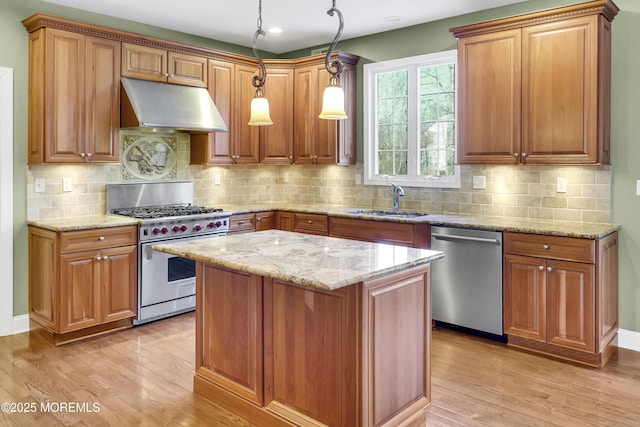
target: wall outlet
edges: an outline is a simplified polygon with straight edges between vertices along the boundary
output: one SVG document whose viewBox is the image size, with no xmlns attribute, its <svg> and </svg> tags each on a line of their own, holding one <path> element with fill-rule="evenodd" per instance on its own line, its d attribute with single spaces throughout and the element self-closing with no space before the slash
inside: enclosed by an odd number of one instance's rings
<svg viewBox="0 0 640 427">
<path fill-rule="evenodd" d="M 63 192 L 71 192 L 72 190 L 72 182 L 70 178 L 63 178 Z"/>
<path fill-rule="evenodd" d="M 34 189 L 35 193 L 44 193 L 45 191 L 45 182 L 44 178 L 36 178 L 35 181 L 35 187 Z"/>
<path fill-rule="evenodd" d="M 288 183 L 289 181 L 289 174 L 288 172 L 284 172 L 283 179 L 285 183 Z"/>
<path fill-rule="evenodd" d="M 563 177 L 558 177 L 557 180 L 557 187 L 556 189 L 557 193 L 566 193 L 567 191 L 567 179 Z"/>
<path fill-rule="evenodd" d="M 486 189 L 486 177 L 484 176 L 473 176 L 472 179 L 472 188 L 475 189 Z"/>
<path fill-rule="evenodd" d="M 640 196 L 640 180 L 637 180 L 636 183 L 636 195 Z"/>
<path fill-rule="evenodd" d="M 356 173 L 355 178 L 355 183 L 356 185 L 360 185 L 362 182 L 362 175 L 360 173 Z"/>
<path fill-rule="evenodd" d="M 221 178 L 220 174 L 215 174 L 214 177 L 214 185 L 221 185 Z"/>
</svg>

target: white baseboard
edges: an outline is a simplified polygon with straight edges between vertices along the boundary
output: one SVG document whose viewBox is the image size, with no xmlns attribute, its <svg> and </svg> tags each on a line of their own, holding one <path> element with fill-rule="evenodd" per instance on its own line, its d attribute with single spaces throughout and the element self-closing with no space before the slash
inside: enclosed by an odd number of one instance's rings
<svg viewBox="0 0 640 427">
<path fill-rule="evenodd" d="M 30 331 L 29 315 L 27 314 L 18 316 L 14 316 L 13 321 L 13 334 L 18 334 Z"/>
<path fill-rule="evenodd" d="M 640 352 L 640 332 L 631 331 L 622 329 L 618 329 L 618 347 L 631 350 Z"/>
</svg>

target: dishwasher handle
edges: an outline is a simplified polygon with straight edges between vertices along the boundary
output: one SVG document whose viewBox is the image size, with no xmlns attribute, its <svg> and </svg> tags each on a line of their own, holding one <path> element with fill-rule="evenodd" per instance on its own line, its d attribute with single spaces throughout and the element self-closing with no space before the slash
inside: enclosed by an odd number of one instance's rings
<svg viewBox="0 0 640 427">
<path fill-rule="evenodd" d="M 469 241 L 474 242 L 496 244 L 500 244 L 500 240 L 498 239 L 485 238 L 464 236 L 458 235 L 447 235 L 432 233 L 431 236 L 435 238 L 440 240 L 461 241 Z"/>
</svg>

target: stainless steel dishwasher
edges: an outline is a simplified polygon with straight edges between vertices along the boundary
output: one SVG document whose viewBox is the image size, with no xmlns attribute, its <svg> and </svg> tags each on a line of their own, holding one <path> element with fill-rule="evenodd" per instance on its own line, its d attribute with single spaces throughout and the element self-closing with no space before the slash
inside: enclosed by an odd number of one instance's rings
<svg viewBox="0 0 640 427">
<path fill-rule="evenodd" d="M 503 302 L 502 233 L 499 232 L 438 226 L 431 226 L 431 249 L 444 252 L 445 257 L 432 265 L 431 277 L 432 299 L 432 317 L 436 321 L 470 330 L 503 338 Z"/>
</svg>

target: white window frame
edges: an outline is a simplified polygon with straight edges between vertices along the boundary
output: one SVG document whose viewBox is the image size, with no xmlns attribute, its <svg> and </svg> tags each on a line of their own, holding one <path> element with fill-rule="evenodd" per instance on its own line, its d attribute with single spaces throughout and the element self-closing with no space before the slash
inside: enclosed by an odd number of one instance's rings
<svg viewBox="0 0 640 427">
<path fill-rule="evenodd" d="M 409 187 L 454 188 L 461 188 L 461 174 L 459 165 L 454 165 L 454 175 L 447 177 L 428 177 L 417 174 L 418 165 L 412 165 L 411 160 L 418 161 L 419 137 L 420 128 L 418 119 L 419 103 L 418 78 L 417 74 L 420 67 L 430 66 L 453 62 L 456 66 L 455 73 L 456 143 L 457 149 L 457 119 L 458 115 L 457 74 L 457 50 L 450 50 L 441 52 L 391 60 L 365 64 L 363 68 L 364 76 L 364 117 L 363 121 L 364 141 L 364 183 L 368 185 L 388 185 L 392 183 Z M 408 175 L 401 175 L 393 176 L 376 174 L 378 158 L 377 121 L 376 101 L 377 97 L 376 74 L 396 71 L 407 70 L 409 74 L 408 88 L 409 98 L 409 114 L 408 121 L 409 143 L 408 150 L 409 162 Z"/>
</svg>

